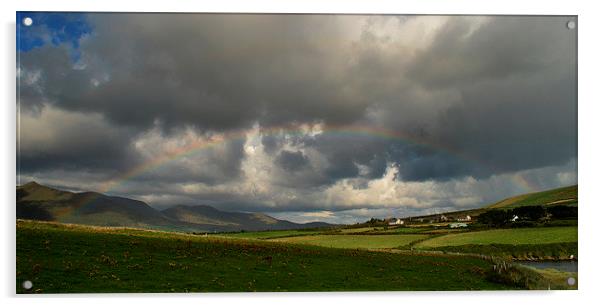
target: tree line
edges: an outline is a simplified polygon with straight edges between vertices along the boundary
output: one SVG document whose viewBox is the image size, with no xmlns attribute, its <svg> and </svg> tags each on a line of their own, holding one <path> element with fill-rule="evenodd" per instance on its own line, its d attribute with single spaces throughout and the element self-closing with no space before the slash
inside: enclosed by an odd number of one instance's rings
<svg viewBox="0 0 602 306">
<path fill-rule="evenodd" d="M 500 209 L 490 210 L 479 215 L 478 218 L 478 222 L 485 225 L 494 226 L 501 226 L 513 224 L 522 224 L 526 225 L 543 221 L 548 220 L 577 219 L 578 213 L 578 208 L 573 206 L 559 205 L 545 207 L 540 205 L 538 206 L 524 206 L 506 210 Z"/>
</svg>

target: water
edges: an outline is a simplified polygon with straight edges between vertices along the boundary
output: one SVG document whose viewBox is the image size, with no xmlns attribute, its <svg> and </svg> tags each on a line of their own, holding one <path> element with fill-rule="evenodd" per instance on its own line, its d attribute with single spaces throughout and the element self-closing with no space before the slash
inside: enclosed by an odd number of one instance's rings
<svg viewBox="0 0 602 306">
<path fill-rule="evenodd" d="M 577 261 L 517 261 L 520 265 L 528 266 L 540 269 L 545 269 L 550 268 L 565 272 L 577 272 L 578 268 L 578 264 Z"/>
</svg>

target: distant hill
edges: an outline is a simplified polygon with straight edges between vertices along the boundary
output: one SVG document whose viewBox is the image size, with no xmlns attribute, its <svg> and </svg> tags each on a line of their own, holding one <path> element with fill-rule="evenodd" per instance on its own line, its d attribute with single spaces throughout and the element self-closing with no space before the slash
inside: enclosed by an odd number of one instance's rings
<svg viewBox="0 0 602 306">
<path fill-rule="evenodd" d="M 17 218 L 39 220 L 55 221 L 69 223 L 105 226 L 121 226 L 151 228 L 166 228 L 178 226 L 160 212 L 154 209 L 143 202 L 126 198 L 107 196 L 99 193 L 89 192 L 74 193 L 55 189 L 32 182 L 27 184 L 17 187 Z"/>
<path fill-rule="evenodd" d="M 215 226 L 215 228 L 224 227 L 232 228 L 238 230 L 263 230 L 270 229 L 274 230 L 287 229 L 295 229 L 313 227 L 322 227 L 333 226 L 330 224 L 318 222 L 303 224 L 299 224 L 284 220 L 280 220 L 264 214 L 258 213 L 227 212 L 216 209 L 210 206 L 203 205 L 197 206 L 189 206 L 179 205 L 163 210 L 163 214 L 175 220 L 187 223 Z"/>
<path fill-rule="evenodd" d="M 508 198 L 488 206 L 485 208 L 513 208 L 522 206 L 545 205 L 557 205 L 561 204 L 566 205 L 578 205 L 578 189 L 577 185 L 565 187 L 539 192 L 520 195 Z"/>
<path fill-rule="evenodd" d="M 17 218 L 22 219 L 53 221 L 68 223 L 104 226 L 120 226 L 183 231 L 228 231 L 282 229 L 294 229 L 333 226 L 326 223 L 314 223 L 300 224 L 274 218 L 264 214 L 256 213 L 229 212 L 221 211 L 210 206 L 177 206 L 161 211 L 156 210 L 144 202 L 122 197 L 115 197 L 93 192 L 87 192 L 75 193 L 47 187 L 34 182 L 31 182 L 17 187 Z"/>
</svg>

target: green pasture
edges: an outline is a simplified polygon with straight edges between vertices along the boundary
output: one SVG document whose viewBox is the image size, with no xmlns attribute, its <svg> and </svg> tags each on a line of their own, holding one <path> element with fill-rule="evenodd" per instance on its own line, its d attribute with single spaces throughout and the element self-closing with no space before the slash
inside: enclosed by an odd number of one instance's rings
<svg viewBox="0 0 602 306">
<path fill-rule="evenodd" d="M 516 282 L 511 285 L 491 280 L 491 262 L 475 257 L 419 254 L 402 254 L 331 248 L 249 239 L 219 238 L 154 231 L 64 225 L 29 221 L 18 221 L 16 231 L 16 293 L 25 293 L 188 292 L 292 291 L 360 291 L 441 290 L 492 290 L 525 288 Z M 389 243 L 367 244 L 371 247 L 393 246 L 410 241 L 409 236 Z M 26 290 L 20 286 L 26 280 L 33 282 L 33 288 Z"/>
<path fill-rule="evenodd" d="M 236 238 L 259 239 L 267 239 L 283 237 L 297 236 L 312 235 L 319 234 L 321 231 L 310 231 L 304 230 L 306 231 L 292 230 L 284 230 L 280 231 L 270 231 L 248 232 L 227 233 L 221 234 L 217 234 L 214 236 L 232 237 Z"/>
<path fill-rule="evenodd" d="M 336 248 L 359 249 L 371 249 L 394 248 L 408 245 L 412 242 L 430 237 L 427 235 L 413 234 L 415 235 L 325 235 L 301 236 L 272 239 L 275 241 L 299 244 L 305 244 Z"/>
<path fill-rule="evenodd" d="M 476 231 L 440 236 L 420 242 L 415 245 L 418 248 L 433 248 L 449 246 L 471 245 L 504 244 L 514 245 L 529 244 L 547 244 L 552 243 L 577 242 L 577 227 L 536 227 L 534 228 L 493 229 L 495 230 Z"/>
</svg>

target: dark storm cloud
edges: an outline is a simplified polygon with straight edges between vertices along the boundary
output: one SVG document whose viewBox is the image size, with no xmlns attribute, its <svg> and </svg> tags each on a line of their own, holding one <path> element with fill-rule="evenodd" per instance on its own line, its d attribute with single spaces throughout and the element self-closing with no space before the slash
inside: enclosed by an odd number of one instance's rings
<svg viewBox="0 0 602 306">
<path fill-rule="evenodd" d="M 366 101 L 354 101 L 339 91 L 340 80 L 331 76 L 338 72 L 325 72 L 325 63 L 331 60 L 331 52 L 324 43 L 335 38 L 339 30 L 330 18 L 303 16 L 215 15 L 192 15 L 142 14 L 138 15 L 100 14 L 89 16 L 96 32 L 81 43 L 82 60 L 87 66 L 85 70 L 73 70 L 62 58 L 50 69 L 44 69 L 43 86 L 48 89 L 45 96 L 62 107 L 76 110 L 101 112 L 109 119 L 122 125 L 131 125 L 146 128 L 159 119 L 167 128 L 189 124 L 215 130 L 246 127 L 258 120 L 270 126 L 295 121 L 325 120 L 329 122 L 347 122 L 362 115 Z M 101 82 L 98 87 L 89 85 L 93 77 Z M 31 52 L 30 57 L 43 58 Z M 25 57 L 24 63 L 31 62 Z"/>
<path fill-rule="evenodd" d="M 300 151 L 293 152 L 293 151 L 282 150 L 276 158 L 276 163 L 285 170 L 294 172 L 308 166 L 309 162 L 308 158 Z"/>
<path fill-rule="evenodd" d="M 412 180 L 445 179 L 467 175 L 481 177 L 493 174 L 565 163 L 576 156 L 577 107 L 576 102 L 576 33 L 566 28 L 567 17 L 496 17 L 478 27 L 469 19 L 452 17 L 438 33 L 430 47 L 419 52 L 408 68 L 406 76 L 413 84 L 404 90 L 405 97 L 386 96 L 379 107 L 389 110 L 378 117 L 382 122 L 410 134 L 419 135 L 425 142 L 444 149 L 439 152 L 424 152 L 409 162 L 405 155 L 397 155 L 397 161 L 402 166 L 401 177 Z M 431 96 L 420 99 L 423 90 Z"/>
<path fill-rule="evenodd" d="M 363 136 L 351 135 L 341 135 L 325 133 L 313 138 L 306 140 L 305 145 L 312 147 L 320 152 L 327 158 L 329 165 L 324 169 L 326 174 L 334 181 L 345 178 L 357 177 L 360 173 L 359 165 L 364 166 L 368 169 L 367 173 L 361 173 L 364 178 L 377 178 L 382 177 L 385 169 L 391 142 L 381 139 Z"/>
<path fill-rule="evenodd" d="M 429 152 L 421 155 L 406 149 L 407 154 L 401 155 L 403 156 L 397 164 L 399 168 L 400 172 L 398 179 L 405 181 L 422 181 L 432 179 L 444 181 L 456 177 L 461 177 L 469 173 L 474 177 L 481 178 L 491 174 L 490 169 L 481 169 L 482 165 L 477 165 L 469 161 L 465 161 L 458 158 L 444 154 Z"/>
<path fill-rule="evenodd" d="M 241 173 L 241 163 L 244 156 L 244 139 L 237 139 L 203 150 L 187 154 L 187 156 L 166 161 L 158 167 L 140 174 L 135 178 L 137 181 L 169 183 L 185 183 L 200 182 L 211 186 L 233 180 L 239 177 Z"/>
<path fill-rule="evenodd" d="M 474 158 L 484 167 L 489 167 L 491 172 L 509 171 L 534 168 L 564 163 L 577 155 L 577 124 L 576 103 L 566 102 L 575 100 L 575 88 L 572 77 L 567 76 L 559 79 L 543 78 L 504 81 L 482 85 L 478 88 L 467 89 L 465 93 L 464 105 L 451 108 L 441 119 L 442 123 L 455 128 L 451 130 L 442 130 L 437 133 L 442 142 L 466 152 L 470 158 Z M 486 99 L 492 103 L 482 103 Z"/>
<path fill-rule="evenodd" d="M 33 111 L 25 109 L 21 109 L 19 148 L 19 170 L 26 172 L 41 171 L 51 169 L 73 170 L 80 171 L 101 170 L 107 174 L 113 173 L 124 170 L 135 160 L 130 141 L 134 134 L 131 130 L 113 127 L 105 123 L 100 115 L 84 115 L 79 113 L 67 112 L 46 107 L 42 107 Z"/>
<path fill-rule="evenodd" d="M 558 17 L 497 17 L 493 22 L 485 23 L 474 30 L 470 19 L 455 18 L 447 22 L 444 28 L 438 32 L 431 47 L 418 55 L 409 68 L 408 75 L 422 85 L 435 88 L 466 85 L 472 83 L 534 75 L 551 69 L 557 73 L 567 69 L 564 73 L 570 72 L 575 59 L 575 31 L 566 29 L 566 18 Z"/>
<path fill-rule="evenodd" d="M 452 21 L 438 34 L 432 47 L 416 59 L 409 73 L 420 83 L 434 90 L 453 87 L 460 93 L 462 102 L 454 105 L 438 116 L 437 121 L 442 124 L 432 132 L 437 141 L 444 143 L 488 164 L 493 172 L 532 168 L 563 163 L 576 156 L 577 107 L 576 98 L 576 32 L 566 28 L 566 18 L 530 17 L 502 17 L 493 22 L 484 24 L 468 37 L 464 38 L 470 27 L 466 21 L 461 19 Z"/>
<path fill-rule="evenodd" d="M 272 154 L 283 144 L 281 139 L 278 137 L 271 135 L 266 135 L 262 136 L 262 143 L 264 151 L 269 154 Z"/>
<path fill-rule="evenodd" d="M 388 148 L 393 144 L 389 141 L 373 137 L 352 134 L 348 135 L 325 132 L 315 136 L 305 135 L 272 135 L 262 137 L 262 144 L 267 154 L 273 154 L 286 144 L 291 144 L 303 149 L 306 153 L 299 151 L 294 152 L 286 149 L 279 150 L 275 158 L 275 163 L 285 170 L 282 180 L 289 181 L 284 185 L 314 187 L 326 187 L 341 179 L 361 177 L 363 179 L 374 179 L 382 177 L 387 166 L 388 158 Z M 319 153 L 319 158 L 307 153 L 313 151 Z"/>
</svg>

